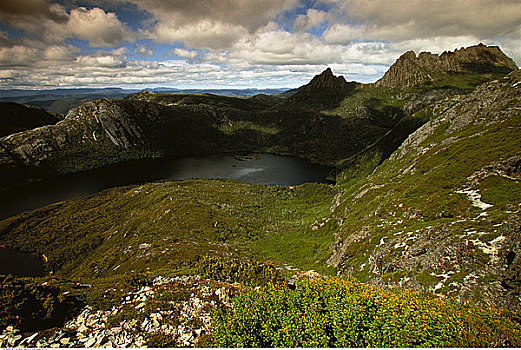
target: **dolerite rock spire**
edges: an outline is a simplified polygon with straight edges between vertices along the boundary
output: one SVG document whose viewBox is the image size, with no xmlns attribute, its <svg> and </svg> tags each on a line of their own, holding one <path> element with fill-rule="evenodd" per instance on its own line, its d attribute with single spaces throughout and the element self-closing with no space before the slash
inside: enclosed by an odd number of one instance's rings
<svg viewBox="0 0 521 350">
<path fill-rule="evenodd" d="M 307 84 L 302 87 L 300 91 L 310 91 L 320 89 L 336 89 L 343 90 L 347 88 L 349 84 L 348 84 L 343 76 L 338 76 L 333 75 L 332 71 L 329 67 L 320 74 L 316 76 Z"/>
<path fill-rule="evenodd" d="M 401 56 L 389 69 L 382 78 L 375 83 L 376 86 L 382 86 L 392 88 L 406 88 L 436 82 L 451 73 L 470 73 L 485 74 L 492 73 L 504 75 L 518 68 L 514 61 L 503 53 L 499 47 L 480 44 L 473 46 L 453 51 L 445 52 L 439 55 L 428 52 L 422 52 L 418 56 L 412 51 L 408 51 Z"/>
</svg>

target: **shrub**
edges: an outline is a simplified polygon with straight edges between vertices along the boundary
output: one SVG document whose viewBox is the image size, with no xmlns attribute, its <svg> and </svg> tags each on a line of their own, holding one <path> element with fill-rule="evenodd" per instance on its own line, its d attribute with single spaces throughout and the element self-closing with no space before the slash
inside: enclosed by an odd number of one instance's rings
<svg viewBox="0 0 521 350">
<path fill-rule="evenodd" d="M 63 295 L 57 287 L 46 284 L 33 279 L 28 279 L 16 278 L 10 276 L 0 276 L 0 329 L 3 329 L 10 325 L 22 330 L 28 330 L 44 328 L 55 321 L 56 317 L 60 316 L 65 306 Z"/>
<path fill-rule="evenodd" d="M 207 278 L 218 280 L 231 283 L 236 282 L 251 286 L 263 285 L 269 282 L 274 283 L 282 279 L 275 266 L 271 263 L 263 263 L 253 260 L 244 260 L 233 258 L 214 257 L 206 256 L 200 259 L 198 263 L 198 273 Z"/>
<path fill-rule="evenodd" d="M 146 343 L 146 346 L 152 348 L 160 348 L 175 347 L 176 343 L 175 339 L 172 335 L 168 335 L 162 331 L 158 331 L 150 335 Z"/>
<path fill-rule="evenodd" d="M 233 298 L 234 309 L 221 309 L 214 314 L 213 335 L 216 345 L 222 347 L 389 347 L 520 346 L 519 324 L 512 315 L 505 315 L 496 310 L 431 297 L 417 292 L 405 291 L 385 292 L 381 289 L 365 286 L 355 281 L 336 278 L 300 282 L 294 291 L 281 284 L 268 284 L 259 290 L 248 290 Z"/>
</svg>

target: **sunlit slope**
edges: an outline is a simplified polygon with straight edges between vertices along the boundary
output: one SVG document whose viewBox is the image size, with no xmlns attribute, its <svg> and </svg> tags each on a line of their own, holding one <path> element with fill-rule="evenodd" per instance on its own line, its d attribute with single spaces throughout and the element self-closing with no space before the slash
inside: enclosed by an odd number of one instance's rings
<svg viewBox="0 0 521 350">
<path fill-rule="evenodd" d="M 519 309 L 520 230 L 521 176 L 521 72 L 517 71 L 502 79 L 481 85 L 470 95 L 451 98 L 428 107 L 423 113 L 430 116 L 430 121 L 415 132 L 381 165 L 371 175 L 354 180 L 349 177 L 338 177 L 343 192 L 333 217 L 342 223 L 338 229 L 334 256 L 328 261 L 344 275 L 353 276 L 373 284 L 394 285 L 410 288 L 424 288 L 438 294 L 457 296 L 502 307 Z"/>
<path fill-rule="evenodd" d="M 172 272 L 191 267 L 197 259 L 207 254 L 223 256 L 254 257 L 260 260 L 274 260 L 281 266 L 285 264 L 306 268 L 316 268 L 327 271 L 325 263 L 331 253 L 327 249 L 333 237 L 325 231 L 318 235 L 311 227 L 317 219 L 328 214 L 334 190 L 330 185 L 307 184 L 295 187 L 262 186 L 230 181 L 202 180 L 191 181 L 155 183 L 110 189 L 84 199 L 59 203 L 0 222 L 0 237 L 2 244 L 28 251 L 35 251 L 47 255 L 49 269 L 58 275 L 69 277 L 97 277 L 136 272 L 163 270 Z"/>
</svg>

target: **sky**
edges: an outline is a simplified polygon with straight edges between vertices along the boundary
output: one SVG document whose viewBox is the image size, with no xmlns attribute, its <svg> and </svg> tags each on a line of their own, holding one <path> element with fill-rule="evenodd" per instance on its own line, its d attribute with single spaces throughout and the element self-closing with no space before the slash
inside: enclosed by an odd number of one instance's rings
<svg viewBox="0 0 521 350">
<path fill-rule="evenodd" d="M 409 50 L 438 53 L 478 44 L 497 45 L 519 65 L 521 61 L 521 0 L 515 0 L 0 0 L 0 89 L 39 89 L 84 87 L 95 88 L 114 87 L 138 89 L 156 87 L 183 88 L 294 88 L 302 85 L 329 66 L 336 75 L 343 75 L 348 81 L 375 82 L 399 56 Z"/>
</svg>

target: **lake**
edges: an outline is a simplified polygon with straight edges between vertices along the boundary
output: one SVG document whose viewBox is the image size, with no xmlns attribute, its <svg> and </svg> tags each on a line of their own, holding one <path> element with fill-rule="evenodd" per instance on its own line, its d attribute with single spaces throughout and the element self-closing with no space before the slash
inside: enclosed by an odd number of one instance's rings
<svg viewBox="0 0 521 350">
<path fill-rule="evenodd" d="M 0 246 L 0 275 L 5 275 L 10 274 L 14 276 L 33 277 L 38 277 L 46 275 L 43 259 L 34 254 L 19 252 L 13 249 L 6 248 Z"/>
<path fill-rule="evenodd" d="M 205 179 L 232 179 L 254 184 L 271 185 L 282 185 L 286 186 L 303 184 L 307 182 L 332 183 L 327 178 L 332 168 L 315 164 L 299 158 L 262 153 L 243 156 L 238 156 L 231 154 L 225 154 L 169 159 L 163 159 L 135 161 L 85 172 L 64 176 L 48 181 L 31 184 L 23 188 L 10 192 L 0 198 L 0 220 L 29 210 L 33 210 L 60 201 L 84 197 L 108 188 L 160 180 L 182 180 L 194 178 Z"/>
</svg>

